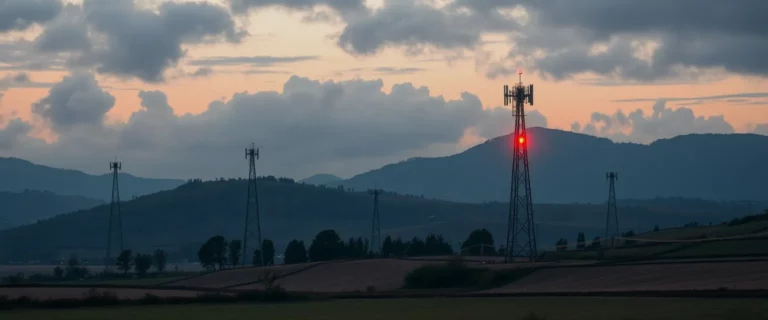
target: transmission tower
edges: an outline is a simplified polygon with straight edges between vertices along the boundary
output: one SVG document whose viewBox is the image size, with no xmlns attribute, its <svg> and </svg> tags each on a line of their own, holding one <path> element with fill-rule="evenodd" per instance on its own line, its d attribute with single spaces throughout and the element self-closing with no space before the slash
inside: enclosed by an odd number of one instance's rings
<svg viewBox="0 0 768 320">
<path fill-rule="evenodd" d="M 112 258 L 112 245 L 119 245 L 119 252 L 122 252 L 124 248 L 123 238 L 122 221 L 120 207 L 120 201 L 118 177 L 118 173 L 121 169 L 121 162 L 114 161 L 116 162 L 110 162 L 110 169 L 112 172 L 113 178 L 109 220 L 108 231 L 108 235 L 105 260 L 105 272 L 108 272 L 113 263 Z"/>
<path fill-rule="evenodd" d="M 374 203 L 371 234 L 370 247 L 371 254 L 375 257 L 376 255 L 381 253 L 381 233 L 380 226 L 379 203 L 379 199 L 380 189 L 374 189 L 369 192 L 373 195 Z"/>
<path fill-rule="evenodd" d="M 615 192 L 615 181 L 618 180 L 618 172 L 606 172 L 606 178 L 609 182 L 609 191 L 608 208 L 606 220 L 606 240 L 609 246 L 612 248 L 617 244 L 615 238 L 620 236 L 619 231 L 617 208 Z"/>
<path fill-rule="evenodd" d="M 514 113 L 515 123 L 513 146 L 513 157 L 511 187 L 510 193 L 507 240 L 506 261 L 513 262 L 515 257 L 527 257 L 531 263 L 537 256 L 536 234 L 531 193 L 530 177 L 528 155 L 528 144 L 526 131 L 524 107 L 526 103 L 533 105 L 534 90 L 532 84 L 527 87 L 522 84 L 522 73 L 519 73 L 520 81 L 510 90 L 509 86 L 504 85 L 504 105 L 508 106 L 513 101 L 515 105 Z"/>
<path fill-rule="evenodd" d="M 257 179 L 255 162 L 259 157 L 259 149 L 256 149 L 252 143 L 250 148 L 245 148 L 245 156 L 249 161 L 249 175 L 248 182 L 247 203 L 245 217 L 243 243 L 242 264 L 244 267 L 247 263 L 247 251 L 248 253 L 247 239 L 253 235 L 257 242 L 257 248 L 261 255 L 261 265 L 264 265 L 264 254 L 262 246 L 259 205 L 258 201 L 257 184 Z M 249 227 L 250 223 L 249 218 L 252 213 L 255 213 L 255 217 L 256 231 L 255 235 L 249 231 Z"/>
</svg>

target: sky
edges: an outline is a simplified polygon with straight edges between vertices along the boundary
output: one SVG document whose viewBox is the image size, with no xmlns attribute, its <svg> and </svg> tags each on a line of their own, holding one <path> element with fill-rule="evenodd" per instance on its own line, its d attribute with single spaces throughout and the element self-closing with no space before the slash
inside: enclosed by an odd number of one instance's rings
<svg viewBox="0 0 768 320">
<path fill-rule="evenodd" d="M 22 158 L 41 164 L 102 174 L 116 157 L 126 172 L 146 177 L 191 178 L 241 177 L 248 174 L 243 151 L 252 143 L 260 149 L 258 173 L 300 179 L 322 172 L 348 177 L 411 157 L 448 156 L 513 130 L 511 108 L 503 106 L 502 85 L 522 82 L 535 85 L 535 105 L 527 107 L 527 125 L 579 132 L 623 142 L 645 143 L 689 133 L 768 133 L 768 35 L 768 1 L 742 0 L 687 0 L 665 1 L 615 0 L 233 0 L 184 1 L 158 0 L 0 0 L 0 156 Z"/>
</svg>

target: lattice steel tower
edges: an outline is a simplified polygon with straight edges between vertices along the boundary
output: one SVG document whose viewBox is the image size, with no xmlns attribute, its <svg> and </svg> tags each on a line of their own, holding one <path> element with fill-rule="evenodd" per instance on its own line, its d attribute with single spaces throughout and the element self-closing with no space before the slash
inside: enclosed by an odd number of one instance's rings
<svg viewBox="0 0 768 320">
<path fill-rule="evenodd" d="M 515 127 L 513 139 L 513 156 L 511 189 L 510 193 L 506 255 L 505 261 L 513 262 L 515 257 L 527 257 L 532 263 L 537 257 L 536 233 L 531 193 L 530 177 L 528 157 L 528 145 L 525 121 L 524 107 L 526 103 L 533 105 L 534 90 L 532 84 L 527 87 L 522 84 L 522 73 L 518 73 L 521 81 L 510 90 L 509 86 L 504 85 L 504 102 L 505 106 L 515 102 L 514 116 L 515 120 Z"/>
<path fill-rule="evenodd" d="M 122 252 L 124 248 L 123 238 L 122 221 L 120 207 L 120 201 L 118 177 L 118 173 L 121 169 L 121 162 L 114 161 L 116 162 L 110 162 L 110 169 L 112 172 L 113 178 L 109 220 L 106 253 L 104 262 L 105 264 L 105 272 L 108 272 L 114 261 L 112 259 L 112 245 L 119 245 L 119 252 Z"/>
<path fill-rule="evenodd" d="M 245 148 L 245 156 L 249 161 L 249 175 L 248 182 L 247 203 L 245 217 L 243 243 L 242 264 L 244 267 L 247 263 L 247 251 L 248 253 L 247 239 L 251 236 L 255 236 L 256 241 L 258 242 L 257 247 L 261 255 L 261 265 L 264 265 L 264 255 L 262 245 L 260 222 L 260 217 L 257 187 L 257 179 L 255 162 L 259 157 L 259 150 L 252 145 L 250 148 Z M 256 231 L 255 235 L 249 231 L 250 219 L 250 215 L 255 212 L 255 223 Z"/>
<path fill-rule="evenodd" d="M 615 194 L 615 181 L 618 180 L 618 172 L 606 172 L 606 178 L 609 182 L 609 191 L 608 208 L 606 220 L 606 242 L 609 247 L 613 248 L 617 243 L 615 238 L 620 236 L 619 231 L 617 209 L 616 199 Z"/>
<path fill-rule="evenodd" d="M 381 253 L 381 235 L 380 224 L 379 205 L 379 201 L 380 189 L 374 189 L 369 192 L 373 195 L 374 203 L 372 222 L 371 238 L 370 243 L 370 249 L 371 253 L 375 256 Z"/>
</svg>

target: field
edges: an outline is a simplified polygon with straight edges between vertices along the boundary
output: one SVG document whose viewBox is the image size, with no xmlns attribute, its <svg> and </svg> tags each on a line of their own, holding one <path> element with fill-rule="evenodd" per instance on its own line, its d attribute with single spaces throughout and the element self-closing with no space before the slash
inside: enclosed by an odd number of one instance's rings
<svg viewBox="0 0 768 320">
<path fill-rule="evenodd" d="M 520 319 L 575 320 L 608 320 L 623 319 L 642 320 L 646 319 L 663 320 L 715 320 L 748 319 L 753 320 L 768 319 L 768 305 L 765 300 L 749 299 L 692 299 L 658 298 L 497 298 L 480 299 L 459 298 L 455 299 L 406 299 L 344 300 L 290 304 L 246 304 L 162 306 L 149 306 L 110 308 L 90 308 L 63 310 L 22 310 L 3 313 L 3 320 L 59 319 L 85 320 L 110 318 L 115 320 L 156 319 L 183 319 L 187 320 L 230 319 L 332 319 L 336 320 L 379 319 L 415 320 L 432 319 L 452 320 L 457 319 L 487 319 L 500 318 L 514 320 Z M 529 317 L 533 313 L 540 318 Z"/>
<path fill-rule="evenodd" d="M 543 269 L 503 287 L 488 290 L 492 292 L 593 292 L 616 291 L 663 291 L 686 290 L 714 290 L 725 288 L 732 290 L 768 289 L 768 261 L 756 262 L 713 262 L 691 263 L 600 266 Z"/>
</svg>

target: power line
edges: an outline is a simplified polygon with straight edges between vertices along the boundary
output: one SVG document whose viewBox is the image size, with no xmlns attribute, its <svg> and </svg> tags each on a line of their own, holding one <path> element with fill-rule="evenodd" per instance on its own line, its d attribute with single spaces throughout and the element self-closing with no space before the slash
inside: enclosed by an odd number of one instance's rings
<svg viewBox="0 0 768 320">
<path fill-rule="evenodd" d="M 119 190 L 118 173 L 121 169 L 121 162 L 117 162 L 115 158 L 115 162 L 110 162 L 110 169 L 112 172 L 113 178 L 109 220 L 108 231 L 105 260 L 105 271 L 109 271 L 112 264 L 112 254 L 113 238 L 119 246 L 120 253 L 124 250 L 124 244 L 121 213 L 120 206 L 120 199 Z M 112 229 L 116 223 L 115 230 Z"/>
<path fill-rule="evenodd" d="M 247 263 L 247 251 L 248 253 L 247 239 L 252 235 L 249 231 L 249 219 L 252 212 L 255 213 L 256 230 L 255 239 L 256 237 L 258 251 L 261 256 L 260 265 L 265 264 L 261 236 L 260 215 L 259 208 L 257 186 L 257 181 L 255 161 L 259 158 L 259 150 L 252 144 L 250 148 L 245 148 L 245 156 L 249 163 L 249 173 L 248 184 L 247 201 L 245 217 L 243 241 L 242 264 L 244 267 Z"/>
<path fill-rule="evenodd" d="M 530 263 L 534 261 L 537 255 L 536 235 L 531 194 L 530 175 L 528 157 L 528 139 L 526 131 L 524 107 L 526 103 L 533 105 L 533 84 L 525 87 L 522 82 L 522 73 L 520 73 L 520 82 L 510 90 L 508 86 L 504 85 L 504 103 L 506 107 L 514 100 L 515 106 L 514 114 L 515 120 L 512 178 L 510 196 L 505 260 L 512 262 L 516 256 L 529 258 Z"/>
<path fill-rule="evenodd" d="M 616 244 L 615 239 L 621 236 L 619 230 L 617 208 L 615 189 L 615 182 L 618 178 L 618 172 L 606 172 L 606 178 L 609 182 L 609 188 L 608 209 L 606 219 L 606 241 L 608 241 L 609 247 L 613 248 Z"/>
</svg>

